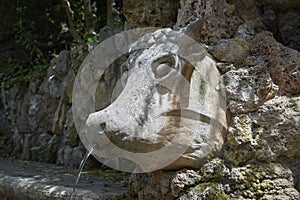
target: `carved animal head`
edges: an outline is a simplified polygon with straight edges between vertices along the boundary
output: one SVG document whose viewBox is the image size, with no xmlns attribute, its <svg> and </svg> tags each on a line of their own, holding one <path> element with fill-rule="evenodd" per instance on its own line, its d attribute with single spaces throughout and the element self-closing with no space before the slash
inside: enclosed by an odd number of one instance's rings
<svg viewBox="0 0 300 200">
<path fill-rule="evenodd" d="M 176 169 L 184 167 L 198 167 L 209 154 L 221 148 L 223 142 L 221 130 L 226 126 L 226 117 L 223 105 L 221 105 L 222 97 L 218 88 L 220 83 L 220 76 L 212 59 L 201 51 L 198 56 L 199 61 L 192 63 L 180 56 L 182 49 L 177 42 L 169 42 L 170 35 L 162 31 L 143 37 L 132 46 L 138 48 L 140 43 L 146 43 L 147 48 L 142 48 L 132 52 L 126 62 L 121 66 L 122 72 L 120 79 L 116 83 L 112 95 L 112 100 L 111 104 L 99 111 L 89 115 L 87 122 L 89 129 L 87 137 L 90 143 L 96 143 L 101 147 L 105 147 L 106 143 L 99 140 L 99 136 L 104 135 L 116 146 L 126 151 L 138 154 L 155 152 L 171 144 L 177 146 L 178 149 L 183 150 L 182 155 L 177 155 L 177 161 L 164 167 L 171 169 Z M 145 170 L 149 164 L 145 159 L 142 163 L 125 156 L 124 158 L 131 160 Z M 184 53 L 192 51 L 188 45 Z M 178 154 L 178 152 L 171 150 L 169 154 Z M 107 157 L 111 154 L 107 151 Z M 161 41 L 163 37 L 165 41 Z"/>
</svg>

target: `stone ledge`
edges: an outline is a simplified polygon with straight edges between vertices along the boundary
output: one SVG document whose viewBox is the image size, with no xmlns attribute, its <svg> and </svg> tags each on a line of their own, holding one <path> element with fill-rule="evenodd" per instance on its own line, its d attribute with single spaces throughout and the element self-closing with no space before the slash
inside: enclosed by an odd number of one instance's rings
<svg viewBox="0 0 300 200">
<path fill-rule="evenodd" d="M 0 199 L 11 200 L 11 199 L 34 200 L 38 199 L 41 200 L 56 199 L 65 200 L 69 200 L 73 189 L 72 187 L 75 179 L 77 169 L 70 169 L 63 167 L 50 164 L 35 162 L 30 162 L 17 160 L 1 159 L 0 157 Z M 81 177 L 73 199 L 80 200 L 80 199 L 91 200 L 125 199 L 127 190 L 126 185 L 126 177 L 125 173 L 113 172 L 117 175 L 112 175 L 112 171 L 104 172 L 99 175 L 90 175 L 85 172 Z M 108 177 L 106 173 L 110 174 Z"/>
</svg>

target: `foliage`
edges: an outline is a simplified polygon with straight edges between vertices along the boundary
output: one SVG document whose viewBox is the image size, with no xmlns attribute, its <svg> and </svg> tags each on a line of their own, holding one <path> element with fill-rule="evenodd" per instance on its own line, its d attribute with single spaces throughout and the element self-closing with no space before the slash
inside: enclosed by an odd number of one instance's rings
<svg viewBox="0 0 300 200">
<path fill-rule="evenodd" d="M 57 0 L 42 1 L 34 0 L 22 0 L 14 1 L 4 0 L 0 6 L 0 15 L 4 20 L 0 21 L 1 28 L 0 35 L 0 40 L 3 45 L 0 50 L 8 52 L 7 59 L 12 58 L 14 62 L 12 64 L 26 66 L 47 63 L 51 58 L 51 52 L 55 50 L 58 52 L 64 48 L 69 36 L 62 32 L 61 31 L 60 23 L 64 22 L 65 20 L 64 12 Z M 6 51 L 8 49 L 11 51 Z"/>
<path fill-rule="evenodd" d="M 32 65 L 37 64 L 45 64 L 46 60 L 44 55 L 41 49 L 41 44 L 40 42 L 37 34 L 34 34 L 35 29 L 33 23 L 25 20 L 20 19 L 20 20 L 15 23 L 14 26 L 14 35 L 16 43 L 20 44 L 21 47 L 26 51 L 28 56 L 27 60 L 23 61 L 23 63 Z"/>
<path fill-rule="evenodd" d="M 110 23 L 107 24 L 107 27 L 114 28 L 123 28 L 124 24 L 123 21 L 124 19 L 122 17 L 122 11 L 119 9 L 121 8 L 113 7 L 112 10 L 114 18 L 113 19 Z"/>
<path fill-rule="evenodd" d="M 69 9 L 65 10 L 66 13 L 71 11 L 72 19 L 68 19 L 69 30 L 71 27 L 70 23 L 74 23 L 76 31 L 81 38 L 83 43 L 84 41 L 89 47 L 93 43 L 99 41 L 99 34 L 94 30 L 100 30 L 102 27 L 107 26 L 113 28 L 122 28 L 124 19 L 122 19 L 122 12 L 120 7 L 122 1 L 118 0 L 115 0 L 115 4 L 112 8 L 108 8 L 109 5 L 105 5 L 106 1 L 86 0 L 86 1 L 90 2 L 91 6 L 91 13 L 87 13 L 83 1 L 71 0 L 61 0 L 69 2 Z M 108 16 L 103 15 L 107 12 L 107 9 L 111 9 L 114 16 L 112 20 L 107 20 Z M 90 14 L 92 16 L 91 19 L 87 16 Z M 93 27 L 89 27 L 89 24 L 93 24 Z M 93 21 L 88 23 L 89 19 Z M 74 36 L 75 41 L 77 40 Z M 68 31 L 71 32 L 71 30 Z"/>
<path fill-rule="evenodd" d="M 106 1 L 88 0 L 84 1 L 72 0 L 66 0 L 69 2 L 73 12 L 75 26 L 75 30 L 82 39 L 81 43 L 75 40 L 70 33 L 70 28 L 67 16 L 61 0 L 51 0 L 47 1 L 31 0 L 16 0 L 18 1 L 3 0 L 0 5 L 0 28 L 1 26 L 0 35 L 0 78 L 1 84 L 4 88 L 8 88 L 17 83 L 26 83 L 33 78 L 41 78 L 46 72 L 47 67 L 53 57 L 57 56 L 57 53 L 64 49 L 70 50 L 80 46 L 87 50 L 97 42 L 99 41 L 99 30 L 106 25 L 107 19 L 106 15 L 107 9 Z M 91 6 L 91 13 L 93 24 L 93 31 L 87 27 L 87 19 L 86 10 L 84 6 L 84 2 L 89 2 Z M 118 20 L 109 26 L 122 26 L 122 21 Z M 10 69 L 3 71 L 7 74 L 1 75 L 1 70 L 9 68 Z"/>
<path fill-rule="evenodd" d="M 14 85 L 18 83 L 26 85 L 28 82 L 34 78 L 38 79 L 42 79 L 45 76 L 48 65 L 35 65 L 32 67 L 16 66 L 12 66 L 11 69 L 11 71 L 6 74 L 1 76 L 0 79 L 1 85 L 4 89 L 8 89 Z"/>
<path fill-rule="evenodd" d="M 50 147 L 51 149 L 50 145 L 43 146 L 39 145 L 37 146 L 33 146 L 29 149 L 32 150 L 30 151 L 37 152 L 38 155 L 41 156 L 46 157 L 44 156 L 49 156 L 50 152 Z"/>
<path fill-rule="evenodd" d="M 34 146 L 29 150 L 34 151 L 40 151 L 42 147 L 40 146 Z"/>
</svg>

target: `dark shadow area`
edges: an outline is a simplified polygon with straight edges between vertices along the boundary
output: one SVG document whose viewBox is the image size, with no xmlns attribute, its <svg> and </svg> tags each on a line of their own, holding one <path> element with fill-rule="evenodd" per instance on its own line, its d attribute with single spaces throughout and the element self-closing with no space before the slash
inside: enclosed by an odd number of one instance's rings
<svg viewBox="0 0 300 200">
<path fill-rule="evenodd" d="M 262 20 L 268 31 L 272 32 L 276 40 L 287 46 L 296 50 L 300 51 L 300 15 L 300 7 L 294 7 L 288 8 L 282 7 L 278 7 L 267 5 L 266 5 L 261 8 L 261 12 Z"/>
</svg>

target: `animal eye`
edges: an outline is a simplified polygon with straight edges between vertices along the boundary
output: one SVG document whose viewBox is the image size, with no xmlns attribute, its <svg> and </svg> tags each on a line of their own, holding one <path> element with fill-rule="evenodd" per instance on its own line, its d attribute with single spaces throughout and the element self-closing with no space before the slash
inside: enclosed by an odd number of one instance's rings
<svg viewBox="0 0 300 200">
<path fill-rule="evenodd" d="M 175 61 L 173 57 L 171 56 L 165 56 L 155 60 L 152 64 L 152 70 L 155 76 L 155 78 L 161 78 L 169 74 L 172 69 L 174 69 L 175 65 Z"/>
<path fill-rule="evenodd" d="M 168 73 L 169 75 L 170 70 L 172 69 L 172 65 L 169 63 L 162 63 L 158 65 L 153 71 L 155 75 L 156 78 L 160 78 L 166 76 Z"/>
</svg>

